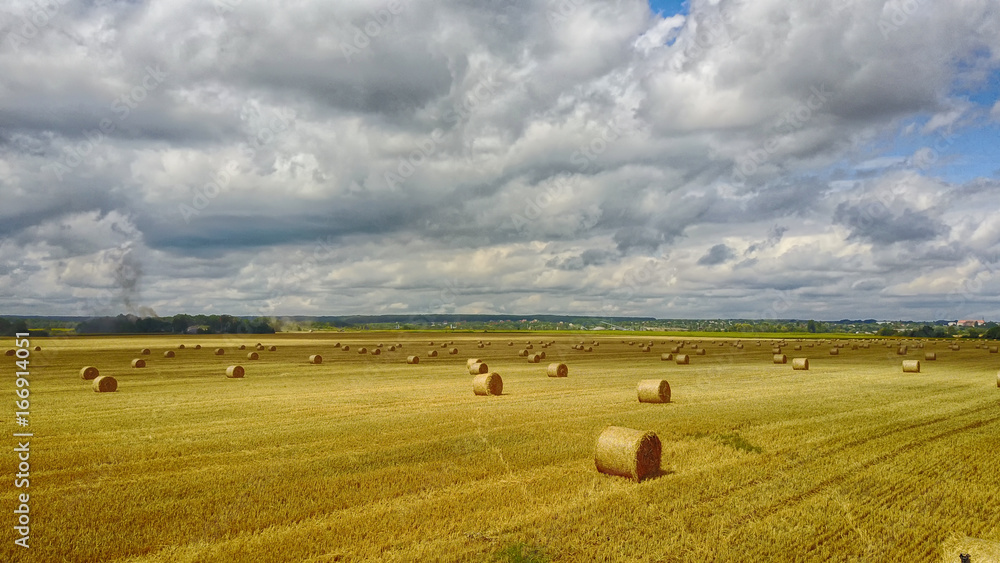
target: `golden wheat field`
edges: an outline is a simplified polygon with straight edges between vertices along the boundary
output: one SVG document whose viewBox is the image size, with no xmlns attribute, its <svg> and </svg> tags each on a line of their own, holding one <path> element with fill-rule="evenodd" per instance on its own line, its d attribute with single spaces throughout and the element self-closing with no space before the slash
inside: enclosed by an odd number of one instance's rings
<svg viewBox="0 0 1000 563">
<path fill-rule="evenodd" d="M 31 548 L 4 543 L 2 561 L 86 562 L 575 561 L 956 561 L 963 542 L 1000 543 L 997 460 L 1000 447 L 1000 356 L 966 343 L 956 352 L 947 343 L 910 341 L 903 356 L 896 341 L 785 340 L 786 365 L 774 363 L 775 339 L 716 339 L 640 334 L 538 334 L 370 332 L 224 336 L 86 337 L 32 340 L 31 363 Z M 595 439 L 607 425 L 654 431 L 662 442 L 661 473 L 639 483 L 595 471 Z M 502 396 L 476 396 L 467 362 L 478 357 L 503 378 Z M 638 403 L 635 384 L 643 379 L 666 379 L 672 391 L 670 404 Z M 79 372 L 86 365 L 118 380 L 117 392 L 95 393 Z M 14 455 L 6 454 L 3 507 L 15 506 Z M 660 358 L 684 341 L 689 366 Z M 549 362 L 567 363 L 568 377 L 546 377 Z M 531 353 L 547 353 L 539 364 L 517 354 L 531 342 Z M 921 373 L 903 373 L 905 359 L 921 361 Z M 809 357 L 809 371 L 792 370 L 792 358 Z M 227 366 L 244 366 L 243 379 L 226 378 Z M 146 368 L 131 368 L 133 359 L 146 359 Z"/>
</svg>

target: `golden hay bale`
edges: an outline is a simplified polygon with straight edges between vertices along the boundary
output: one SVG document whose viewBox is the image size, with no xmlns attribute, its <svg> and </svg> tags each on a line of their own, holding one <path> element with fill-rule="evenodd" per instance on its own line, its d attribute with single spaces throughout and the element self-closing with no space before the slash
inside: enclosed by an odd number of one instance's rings
<svg viewBox="0 0 1000 563">
<path fill-rule="evenodd" d="M 696 354 L 699 355 L 706 355 L 706 351 L 704 348 L 700 348 L 696 350 Z"/>
<path fill-rule="evenodd" d="M 168 350 L 163 353 L 163 357 L 166 358 L 171 358 L 175 357 L 175 352 L 171 350 Z"/>
<path fill-rule="evenodd" d="M 260 355 L 256 352 L 251 352 L 247 354 L 247 359 L 250 360 L 258 360 Z"/>
<path fill-rule="evenodd" d="M 772 350 L 772 354 L 780 354 L 781 352 L 781 348 L 779 347 L 773 347 Z"/>
<path fill-rule="evenodd" d="M 272 345 L 268 347 L 268 351 L 269 351 L 273 352 L 277 350 L 277 347 L 274 345 Z"/>
<path fill-rule="evenodd" d="M 442 348 L 446 348 L 448 347 L 448 343 L 441 343 L 440 346 Z"/>
<path fill-rule="evenodd" d="M 953 345 L 949 348 L 954 351 L 960 351 L 960 346 L 958 345 Z"/>
<path fill-rule="evenodd" d="M 238 348 L 238 350 L 242 350 L 241 351 L 246 349 L 246 345 L 241 344 Z"/>
<path fill-rule="evenodd" d="M 238 365 L 234 365 L 227 368 L 226 373 L 227 378 L 243 378 L 245 375 L 245 370 L 242 366 Z"/>
<path fill-rule="evenodd" d="M 180 344 L 178 347 L 178 349 L 184 349 L 187 347 L 183 344 Z"/>
<path fill-rule="evenodd" d="M 537 354 L 533 354 L 529 356 L 528 357 L 528 362 L 531 363 L 539 363 L 541 359 L 541 357 Z"/>
<path fill-rule="evenodd" d="M 397 348 L 401 348 L 404 346 L 400 343 L 396 343 L 395 346 Z"/>
<path fill-rule="evenodd" d="M 990 348 L 989 346 L 989 353 L 998 353 L 999 350 L 1000 352 L 1000 347 L 995 346 L 991 346 Z"/>
<path fill-rule="evenodd" d="M 681 365 L 689 365 L 690 361 L 689 355 L 685 354 L 679 354 L 675 356 L 675 360 L 676 364 Z"/>
<path fill-rule="evenodd" d="M 92 385 L 93 390 L 100 393 L 111 392 L 116 392 L 118 385 L 116 379 L 110 376 L 98 376 L 93 380 Z"/>
<path fill-rule="evenodd" d="M 393 352 L 391 351 L 396 351 L 396 346 L 392 345 L 391 344 L 388 348 L 388 351 Z"/>
<path fill-rule="evenodd" d="M 568 377 L 568 365 L 561 363 L 550 363 L 547 368 L 547 377 Z"/>
<path fill-rule="evenodd" d="M 309 356 L 309 363 L 314 364 L 321 364 L 323 360 L 322 356 L 318 354 L 314 354 Z"/>
<path fill-rule="evenodd" d="M 907 346 L 900 346 L 897 350 L 897 355 L 905 355 L 909 352 Z"/>
<path fill-rule="evenodd" d="M 793 348 L 793 350 L 798 351 L 802 350 L 802 346 L 800 345 L 794 345 Z"/>
<path fill-rule="evenodd" d="M 737 343 L 736 348 L 741 350 L 744 349 L 744 345 L 742 344 L 738 344 Z"/>
<path fill-rule="evenodd" d="M 259 351 L 263 351 L 265 348 L 263 345 L 259 344 L 255 346 L 255 349 Z"/>
<path fill-rule="evenodd" d="M 449 350 L 449 354 L 452 355 L 457 355 L 459 352 L 460 351 L 456 348 L 450 348 Z"/>
<path fill-rule="evenodd" d="M 643 352 L 650 352 L 651 350 L 652 349 L 648 346 L 644 346 L 639 349 Z"/>
<path fill-rule="evenodd" d="M 507 345 L 509 346 L 513 346 L 514 345 L 513 341 L 509 341 Z"/>
<path fill-rule="evenodd" d="M 366 354 L 368 353 L 368 349 L 366 347 L 362 347 L 357 350 L 358 355 L 359 354 Z"/>
<path fill-rule="evenodd" d="M 333 346 L 335 348 L 341 348 L 341 344 L 340 342 L 336 342 Z"/>
<path fill-rule="evenodd" d="M 546 353 L 543 351 L 538 354 L 541 360 L 542 359 L 546 359 Z"/>
<path fill-rule="evenodd" d="M 80 369 L 81 378 L 85 380 L 93 380 L 99 376 L 99 371 L 97 367 L 91 366 L 86 366 Z"/>
<path fill-rule="evenodd" d="M 648 477 L 658 475 L 660 468 L 662 445 L 656 433 L 621 427 L 609 426 L 603 430 L 597 440 L 595 452 L 595 464 L 598 471 L 606 474 L 627 477 L 639 482 Z"/>
<path fill-rule="evenodd" d="M 524 347 L 529 350 L 534 348 L 532 344 L 528 344 Z"/>
<path fill-rule="evenodd" d="M 830 348 L 829 353 L 831 355 L 839 355 L 839 348 L 834 347 L 836 348 Z"/>
<path fill-rule="evenodd" d="M 793 358 L 792 363 L 793 370 L 809 370 L 809 362 L 808 358 Z"/>
<path fill-rule="evenodd" d="M 777 354 L 773 355 L 773 363 L 776 364 L 786 364 L 787 362 L 787 356 L 783 354 Z"/>
<path fill-rule="evenodd" d="M 475 375 L 485 374 L 489 373 L 489 369 L 487 364 L 482 362 L 478 362 L 469 366 L 468 367 L 470 374 Z"/>
<path fill-rule="evenodd" d="M 477 346 L 477 348 L 483 348 L 486 346 L 482 343 L 478 343 Z"/>
<path fill-rule="evenodd" d="M 902 368 L 904 373 L 920 373 L 920 360 L 904 360 L 902 363 Z"/>
<path fill-rule="evenodd" d="M 438 355 L 438 351 L 436 350 L 429 350 L 427 354 L 428 357 L 437 357 Z"/>
<path fill-rule="evenodd" d="M 434 342 L 433 341 L 429 341 L 431 342 L 428 342 L 428 346 L 434 346 Z"/>
<path fill-rule="evenodd" d="M 927 361 L 935 361 L 936 359 L 936 353 L 934 352 L 926 352 L 924 355 L 924 359 Z"/>
<path fill-rule="evenodd" d="M 670 403 L 671 393 L 669 383 L 665 380 L 649 379 L 639 381 L 637 387 L 638 399 L 640 403 Z"/>
<path fill-rule="evenodd" d="M 223 348 L 219 348 L 214 351 L 214 355 L 223 355 L 225 354 L 225 350 Z"/>
<path fill-rule="evenodd" d="M 467 367 L 471 367 L 473 364 L 482 362 L 482 360 L 478 358 L 471 358 L 467 359 Z"/>
<path fill-rule="evenodd" d="M 385 345 L 382 343 L 378 343 L 377 342 L 376 347 L 381 348 Z"/>
<path fill-rule="evenodd" d="M 33 349 L 33 350 L 37 352 L 37 351 L 41 351 L 42 349 L 41 347 L 36 345 Z"/>
<path fill-rule="evenodd" d="M 375 348 L 370 351 L 371 355 L 381 355 L 381 349 L 377 348 Z"/>
<path fill-rule="evenodd" d="M 675 346 L 670 349 L 670 353 L 675 354 L 679 353 L 682 346 Z"/>
<path fill-rule="evenodd" d="M 518 351 L 518 356 L 522 357 L 526 357 L 528 355 L 528 351 L 526 349 L 522 349 Z"/>
<path fill-rule="evenodd" d="M 473 381 L 473 391 L 475 395 L 479 396 L 498 395 L 502 395 L 503 383 L 502 379 L 499 373 L 483 373 L 476 376 Z"/>
<path fill-rule="evenodd" d="M 134 368 L 145 368 L 146 364 L 145 360 L 141 359 L 133 359 L 130 365 Z"/>
<path fill-rule="evenodd" d="M 341 349 L 346 352 L 346 351 L 350 351 L 350 345 L 343 345 Z"/>
<path fill-rule="evenodd" d="M 195 345 L 194 349 L 199 350 L 203 347 L 199 344 L 198 344 L 196 345 Z"/>
<path fill-rule="evenodd" d="M 140 350 L 140 354 L 143 355 L 150 355 L 151 353 L 150 349 L 148 348 L 144 348 Z"/>
<path fill-rule="evenodd" d="M 419 356 L 415 355 L 412 355 L 407 357 L 407 363 L 410 364 L 419 364 Z"/>
<path fill-rule="evenodd" d="M 588 346 L 587 347 L 583 349 L 583 351 L 588 352 L 593 352 L 593 347 L 589 346 Z"/>
<path fill-rule="evenodd" d="M 491 341 L 488 341 L 486 342 L 485 343 L 486 346 L 491 346 Z"/>
<path fill-rule="evenodd" d="M 661 361 L 673 361 L 674 355 L 673 357 L 673 353 L 664 353 L 662 354 L 661 355 Z"/>
</svg>

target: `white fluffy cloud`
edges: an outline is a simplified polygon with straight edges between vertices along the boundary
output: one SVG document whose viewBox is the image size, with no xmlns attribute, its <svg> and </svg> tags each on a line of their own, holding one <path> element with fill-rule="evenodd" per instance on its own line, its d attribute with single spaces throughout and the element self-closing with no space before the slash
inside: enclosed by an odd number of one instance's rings
<svg viewBox="0 0 1000 563">
<path fill-rule="evenodd" d="M 149 307 L 163 314 L 212 311 L 239 314 L 318 314 L 398 312 L 612 313 L 670 316 L 908 317 L 1000 316 L 989 292 L 1000 257 L 994 178 L 948 180 L 939 166 L 962 158 L 960 135 L 999 106 L 971 101 L 968 93 L 988 88 L 1000 65 L 1000 16 L 990 0 L 900 3 L 869 0 L 847 2 L 692 0 L 688 14 L 659 16 L 640 0 L 388 2 L 230 2 L 225 11 L 206 1 L 66 2 L 42 19 L 34 2 L 15 0 L 0 10 L 0 71 L 5 77 L 0 104 L 0 237 L 0 308 L 11 314 L 100 314 Z M 909 155 L 885 147 L 905 141 L 919 144 Z"/>
</svg>

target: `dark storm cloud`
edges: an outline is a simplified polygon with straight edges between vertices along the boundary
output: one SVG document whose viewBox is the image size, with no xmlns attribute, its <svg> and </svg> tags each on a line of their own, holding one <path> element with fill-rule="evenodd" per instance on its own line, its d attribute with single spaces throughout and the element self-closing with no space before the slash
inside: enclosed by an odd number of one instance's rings
<svg viewBox="0 0 1000 563">
<path fill-rule="evenodd" d="M 905 209 L 897 213 L 887 208 L 880 202 L 874 200 L 858 205 L 842 203 L 837 207 L 833 218 L 834 222 L 850 228 L 849 239 L 858 239 L 881 245 L 886 245 L 901 242 L 913 242 L 928 241 L 947 234 L 949 230 L 948 226 L 931 217 L 929 213 Z"/>
<path fill-rule="evenodd" d="M 735 258 L 735 252 L 725 244 L 718 244 L 714 246 L 704 255 L 697 261 L 697 264 L 711 266 L 722 264 Z"/>
</svg>

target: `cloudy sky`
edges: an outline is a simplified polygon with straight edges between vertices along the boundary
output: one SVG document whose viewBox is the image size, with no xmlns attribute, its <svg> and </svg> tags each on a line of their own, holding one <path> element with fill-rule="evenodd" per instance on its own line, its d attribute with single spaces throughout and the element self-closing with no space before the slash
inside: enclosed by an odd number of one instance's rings
<svg viewBox="0 0 1000 563">
<path fill-rule="evenodd" d="M 241 315 L 480 313 L 567 313 L 695 318 L 1000 319 L 1000 11 L 995 0 L 693 0 L 686 2 L 559 0 L 7 0 L 0 11 L 0 314 L 228 313 Z"/>
</svg>

